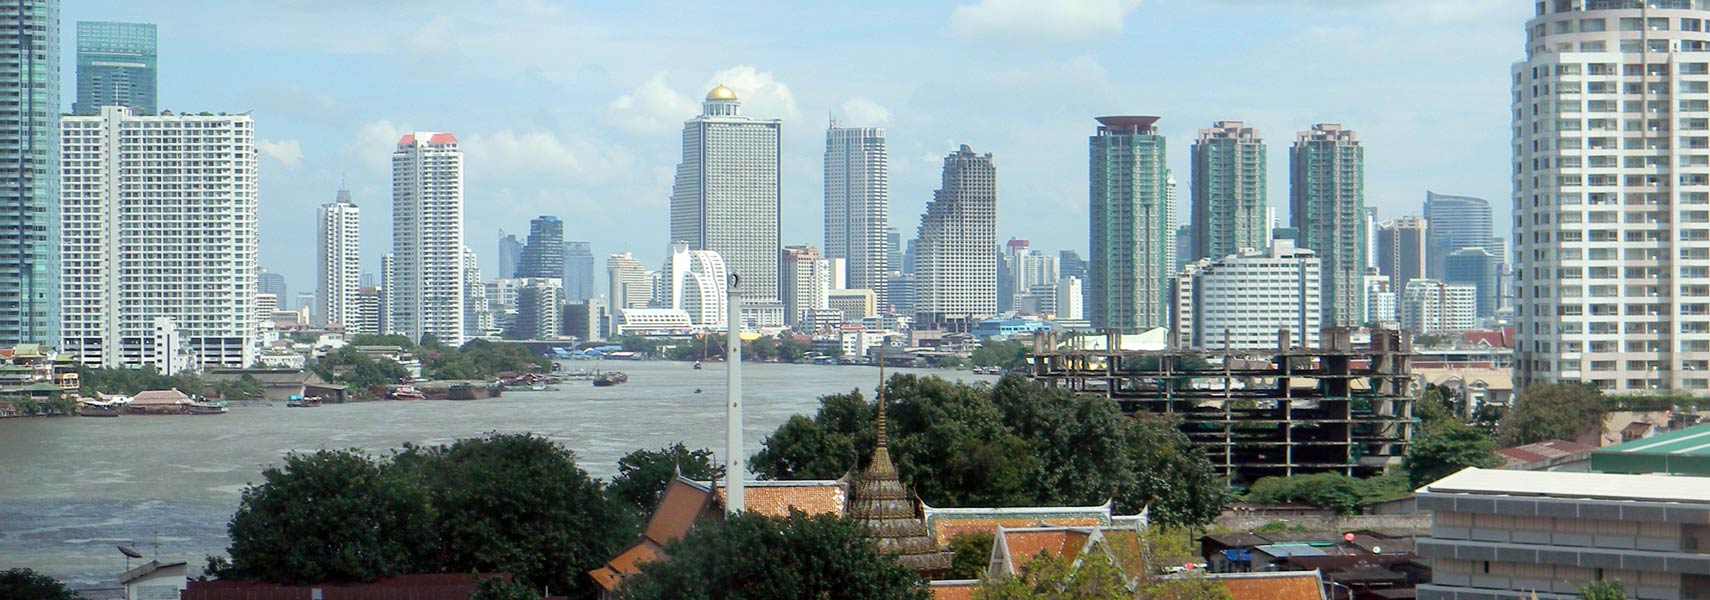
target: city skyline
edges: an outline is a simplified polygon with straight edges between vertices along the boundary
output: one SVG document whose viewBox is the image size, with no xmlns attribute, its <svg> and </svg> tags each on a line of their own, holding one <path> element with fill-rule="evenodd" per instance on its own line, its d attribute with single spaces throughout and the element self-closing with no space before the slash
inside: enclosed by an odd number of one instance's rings
<svg viewBox="0 0 1710 600">
<path fill-rule="evenodd" d="M 1372 151 L 1370 196 L 1386 218 L 1411 210 L 1424 188 L 1497 199 L 1508 187 L 1505 94 L 1509 56 L 1529 6 L 1498 7 L 1470 2 L 1311 7 L 1218 0 L 1204 3 L 1151 2 L 1090 25 L 1051 18 L 1018 24 L 986 5 L 897 6 L 889 17 L 847 15 L 853 22 L 813 17 L 829 9 L 790 6 L 778 16 L 820 25 L 810 33 L 768 31 L 722 11 L 688 8 L 711 26 L 669 31 L 670 45 L 645 52 L 611 36 L 550 35 L 566 29 L 607 32 L 654 20 L 662 6 L 595 12 L 535 1 L 514 7 L 529 18 L 497 20 L 452 4 L 421 8 L 342 6 L 323 11 L 259 4 L 243 11 L 163 11 L 152 5 L 94 1 L 64 7 L 62 23 L 90 20 L 154 22 L 160 27 L 162 109 L 255 111 L 264 159 L 262 264 L 285 275 L 293 287 L 308 287 L 314 268 L 288 264 L 293 234 L 313 227 L 315 201 L 331 194 L 346 173 L 359 203 L 373 215 L 384 211 L 390 183 L 383 154 L 405 129 L 468 131 L 471 248 L 493 248 L 495 231 L 543 213 L 566 217 L 566 239 L 589 239 L 599 255 L 629 249 L 650 265 L 664 259 L 665 244 L 628 242 L 622 233 L 660 227 L 676 152 L 682 111 L 719 80 L 745 91 L 747 115 L 783 119 L 783 244 L 820 244 L 823 127 L 827 111 L 851 126 L 886 126 L 892 153 L 891 219 L 913 223 L 935 188 L 942 148 L 966 142 L 1004 157 L 1016 201 L 1001 206 L 999 238 L 1026 237 L 1042 248 L 1085 249 L 1084 119 L 1145 109 L 1165 117 L 1164 134 L 1184 141 L 1206 123 L 1235 118 L 1280 136 L 1323 120 L 1358 128 Z M 1248 77 L 1242 89 L 1221 90 L 1209 101 L 1192 84 L 1214 80 L 1199 71 L 1193 37 L 1164 30 L 1213 18 L 1241 24 L 1251 32 L 1238 55 L 1212 58 Z M 877 66 L 826 79 L 814 66 L 854 45 L 903 64 L 903 72 Z M 425 100 L 392 81 L 441 62 L 469 83 L 434 83 L 444 98 Z M 1372 82 L 1302 82 L 1280 73 L 1303 56 L 1340 70 L 1372 75 Z M 1170 87 L 1117 71 L 1118 58 L 1138 53 L 1152 56 Z M 364 224 L 364 264 L 375 269 L 390 232 L 383 218 Z M 263 60 L 282 50 L 302 58 L 277 73 L 221 68 Z M 980 41 L 981 27 L 1016 33 L 1027 42 L 1007 50 Z M 1273 208 L 1286 193 L 1278 145 L 1272 144 L 1270 193 Z M 702 57 L 679 48 L 731 36 L 730 53 Z M 1423 52 L 1432 31 L 1455 33 L 1464 45 Z M 509 50 L 524 40 L 576 47 L 546 54 Z M 1364 42 L 1389 50 L 1355 57 L 1327 50 Z M 200 72 L 233 71 L 230 86 L 206 87 Z M 827 44 L 803 54 L 777 51 L 804 38 Z M 869 30 L 879 22 L 904 24 L 875 38 L 848 32 Z M 548 54 L 589 57 L 561 65 L 527 57 Z M 439 46 L 426 43 L 456 25 L 458 43 Z M 478 72 L 497 52 L 511 56 L 493 73 Z M 496 273 L 497 256 L 479 251 L 483 272 Z M 1187 173 L 1187 152 L 1171 156 L 1171 170 Z M 971 94 L 985 98 L 976 111 L 962 105 Z M 312 36 L 284 39 L 285 31 L 315 30 Z M 1402 22 L 1415 32 L 1406 36 L 1389 31 Z M 1067 93 L 1067 102 L 1041 102 Z"/>
</svg>

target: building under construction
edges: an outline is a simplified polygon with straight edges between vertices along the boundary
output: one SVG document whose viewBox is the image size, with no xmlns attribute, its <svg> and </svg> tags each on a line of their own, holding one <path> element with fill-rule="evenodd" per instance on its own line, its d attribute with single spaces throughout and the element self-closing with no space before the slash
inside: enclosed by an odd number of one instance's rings
<svg viewBox="0 0 1710 600">
<path fill-rule="evenodd" d="M 1326 472 L 1368 475 L 1399 464 L 1413 435 L 1409 364 L 1411 341 L 1403 332 L 1373 329 L 1369 348 L 1354 349 L 1349 329 L 1327 329 L 1322 336 L 1323 349 L 1292 347 L 1287 330 L 1280 332 L 1277 349 L 1212 351 L 1170 350 L 1125 350 L 1117 334 L 1082 336 L 1036 335 L 1032 364 L 1034 378 L 1051 387 L 1107 396 L 1125 411 L 1179 415 L 1183 432 L 1205 449 L 1212 462 L 1232 480 L 1250 482 L 1261 477 Z"/>
</svg>

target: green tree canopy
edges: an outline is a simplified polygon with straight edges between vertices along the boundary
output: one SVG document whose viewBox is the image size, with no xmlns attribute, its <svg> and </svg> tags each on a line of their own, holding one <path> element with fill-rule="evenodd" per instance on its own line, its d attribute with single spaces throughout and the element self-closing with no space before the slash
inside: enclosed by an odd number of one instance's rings
<svg viewBox="0 0 1710 600">
<path fill-rule="evenodd" d="M 1589 384 L 1534 384 L 1526 387 L 1502 420 L 1498 428 L 1502 444 L 1509 447 L 1556 439 L 1572 441 L 1589 434 L 1602 432 L 1605 413 L 1602 392 Z"/>
<path fill-rule="evenodd" d="M 949 579 L 980 579 L 986 575 L 989 565 L 995 539 L 995 535 L 991 532 L 973 531 L 958 534 L 952 537 L 949 544 L 953 559 Z"/>
<path fill-rule="evenodd" d="M 311 454 L 288 454 L 282 467 L 270 467 L 262 472 L 263 482 L 244 489 L 238 510 L 229 523 L 231 569 L 224 575 L 295 584 L 329 581 L 370 581 L 378 577 L 414 571 L 438 544 L 433 527 L 434 515 L 427 490 L 396 475 L 365 454 L 351 450 L 322 450 Z"/>
<path fill-rule="evenodd" d="M 1119 511 L 1132 513 L 1150 505 L 1153 517 L 1162 523 L 1192 525 L 1208 523 L 1228 502 L 1226 489 L 1207 459 L 1170 420 L 1152 416 L 1127 417 L 1105 399 L 1048 389 L 1020 377 L 1006 377 L 990 389 L 925 377 L 899 374 L 886 383 L 893 454 L 905 483 L 930 505 L 948 506 L 1097 505 L 1114 498 Z M 816 417 L 794 416 L 766 439 L 750 464 L 763 477 L 786 479 L 837 478 L 870 456 L 876 438 L 873 407 L 857 392 L 823 397 Z"/>
<path fill-rule="evenodd" d="M 394 468 L 431 491 L 431 503 L 437 516 L 437 570 L 448 572 L 509 572 L 530 586 L 575 595 L 593 592 L 585 573 L 603 563 L 612 551 L 634 536 L 632 514 L 606 497 L 598 484 L 576 465 L 573 453 L 553 441 L 527 434 L 492 434 L 479 438 L 459 440 L 451 445 L 427 448 L 410 446 L 394 457 Z"/>
<path fill-rule="evenodd" d="M 690 450 L 679 441 L 675 445 L 657 450 L 636 450 L 618 460 L 618 475 L 613 478 L 607 490 L 614 501 L 624 502 L 641 513 L 653 510 L 657 506 L 669 484 L 678 473 L 694 481 L 708 481 L 723 478 L 725 471 L 724 467 L 715 464 L 713 451 L 705 448 Z"/>
<path fill-rule="evenodd" d="M 1327 472 L 1289 477 L 1266 477 L 1255 482 L 1245 497 L 1246 501 L 1258 503 L 1301 503 L 1335 510 L 1342 514 L 1358 514 L 1360 506 L 1366 503 L 1404 495 L 1410 491 L 1407 480 L 1397 473 L 1369 479 L 1356 478 L 1341 473 Z"/>
<path fill-rule="evenodd" d="M 1627 600 L 1627 595 L 1622 584 L 1619 580 L 1609 580 L 1607 581 L 1599 581 L 1577 586 L 1579 598 L 1583 600 Z"/>
<path fill-rule="evenodd" d="M 931 597 L 917 575 L 875 549 L 860 523 L 830 515 L 808 515 L 795 510 L 787 518 L 744 513 L 697 527 L 664 549 L 670 561 L 643 563 L 639 574 L 627 580 L 619 591 L 625 600 L 795 600 L 807 598 L 836 598 L 844 600 L 927 600 Z"/>
<path fill-rule="evenodd" d="M 367 394 L 373 388 L 399 383 L 410 376 L 409 370 L 388 358 L 374 358 L 357 351 L 358 344 L 350 343 L 315 361 L 309 369 L 326 381 L 347 384 L 355 394 Z"/>
<path fill-rule="evenodd" d="M 0 597 L 9 600 L 77 600 L 79 596 L 61 582 L 49 576 L 37 573 L 27 568 L 14 568 L 0 572 Z"/>
<path fill-rule="evenodd" d="M 1021 367 L 1028 365 L 1027 358 L 1031 350 L 1030 344 L 1014 340 L 986 340 L 971 353 L 971 360 L 975 366 L 986 367 L 1000 367 L 1006 369 Z"/>
<path fill-rule="evenodd" d="M 1454 422 L 1446 422 L 1429 429 L 1420 437 L 1415 438 L 1409 447 L 1406 460 L 1410 484 L 1415 488 L 1421 487 L 1468 467 L 1491 468 L 1503 465 L 1505 461 L 1495 452 L 1497 443 L 1486 434 L 1472 427 Z"/>
<path fill-rule="evenodd" d="M 1019 567 L 1020 574 L 992 578 L 984 581 L 974 595 L 975 600 L 1129 600 L 1134 597 L 1123 578 L 1121 572 L 1103 551 L 1084 554 L 1078 567 L 1072 565 L 1060 555 L 1042 550 Z"/>
</svg>

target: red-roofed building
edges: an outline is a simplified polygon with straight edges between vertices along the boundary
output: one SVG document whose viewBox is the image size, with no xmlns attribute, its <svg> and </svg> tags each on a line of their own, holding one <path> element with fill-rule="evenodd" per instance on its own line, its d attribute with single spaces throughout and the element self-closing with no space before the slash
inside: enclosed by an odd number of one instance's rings
<svg viewBox="0 0 1710 600">
<path fill-rule="evenodd" d="M 1529 471 L 1548 470 L 1560 470 L 1565 467 L 1589 461 L 1591 452 L 1599 448 L 1597 446 L 1562 440 L 1549 440 L 1541 442 L 1497 450 L 1496 453 L 1506 461 L 1504 469 Z"/>
<path fill-rule="evenodd" d="M 473 594 L 482 578 L 498 577 L 508 581 L 512 578 L 510 574 L 424 574 L 394 576 L 367 583 L 334 583 L 292 586 L 265 582 L 230 580 L 188 581 L 186 587 L 180 594 L 180 600 L 466 600 Z"/>
</svg>

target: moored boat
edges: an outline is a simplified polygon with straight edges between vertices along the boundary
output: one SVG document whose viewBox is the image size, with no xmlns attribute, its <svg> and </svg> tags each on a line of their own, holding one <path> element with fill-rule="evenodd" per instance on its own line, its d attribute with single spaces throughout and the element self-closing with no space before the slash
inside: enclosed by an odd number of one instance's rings
<svg viewBox="0 0 1710 600">
<path fill-rule="evenodd" d="M 601 374 L 593 380 L 593 385 L 597 387 L 608 387 L 627 382 L 627 375 L 619 371 L 611 371 Z"/>
<path fill-rule="evenodd" d="M 84 399 L 79 401 L 77 411 L 78 416 L 93 417 L 117 417 L 123 414 L 125 406 L 130 399 L 121 396 L 111 400 Z"/>
<path fill-rule="evenodd" d="M 227 407 L 224 401 L 205 401 L 197 400 L 190 403 L 187 408 L 187 414 L 196 415 L 202 415 L 225 414 L 227 411 Z"/>
<path fill-rule="evenodd" d="M 413 386 L 409 385 L 401 385 L 392 389 L 390 393 L 391 398 L 395 400 L 421 400 L 426 397 L 422 392 Z"/>
<path fill-rule="evenodd" d="M 323 399 L 318 396 L 310 396 L 306 397 L 299 395 L 294 395 L 287 400 L 286 407 L 317 407 L 321 406 Z"/>
</svg>

